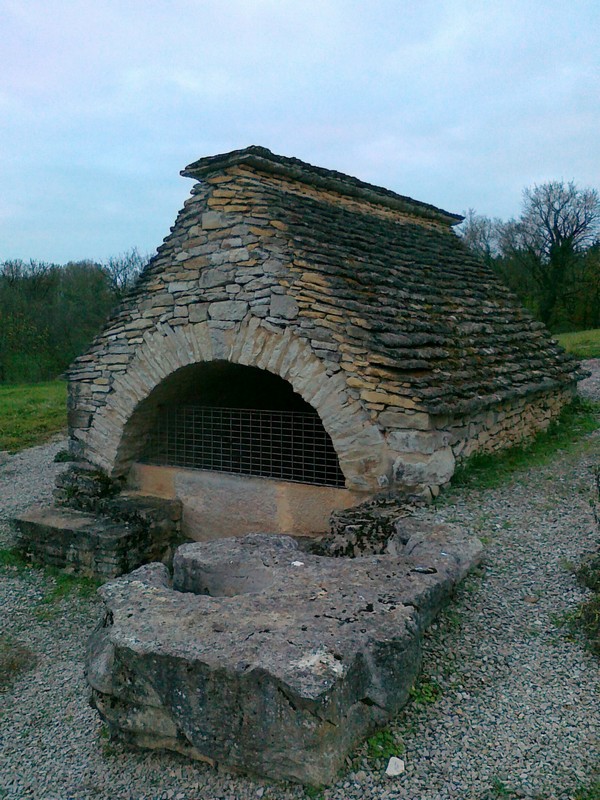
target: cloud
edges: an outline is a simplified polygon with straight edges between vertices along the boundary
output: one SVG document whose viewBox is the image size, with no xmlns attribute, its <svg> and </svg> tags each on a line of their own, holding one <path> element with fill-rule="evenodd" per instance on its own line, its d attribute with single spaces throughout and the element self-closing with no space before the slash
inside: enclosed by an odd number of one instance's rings
<svg viewBox="0 0 600 800">
<path fill-rule="evenodd" d="M 523 185 L 550 177 L 563 176 L 600 187 L 600 160 L 596 140 L 600 125 L 597 33 L 600 11 L 593 1 L 573 0 L 568 10 L 537 0 L 482 3 L 477 0 L 423 0 L 412 5 L 391 0 L 172 0 L 102 0 L 0 0 L 3 47 L 0 53 L 0 165 L 5 213 L 0 218 L 0 259 L 8 253 L 58 260 L 86 255 L 101 257 L 136 245 L 144 251 L 162 238 L 189 186 L 178 175 L 179 169 L 198 157 L 254 143 L 352 174 L 454 211 L 473 206 L 486 214 L 508 216 L 518 211 Z"/>
</svg>

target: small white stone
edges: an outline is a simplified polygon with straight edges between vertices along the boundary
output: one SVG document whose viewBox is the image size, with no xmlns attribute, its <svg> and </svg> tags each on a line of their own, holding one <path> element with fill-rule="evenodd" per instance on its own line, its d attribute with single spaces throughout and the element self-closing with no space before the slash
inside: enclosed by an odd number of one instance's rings
<svg viewBox="0 0 600 800">
<path fill-rule="evenodd" d="M 298 561 L 293 561 L 292 564 L 292 566 L 299 567 L 304 565 L 304 562 Z"/>
<path fill-rule="evenodd" d="M 389 760 L 386 770 L 386 775 L 390 777 L 395 777 L 404 773 L 405 769 L 405 761 L 396 757 L 392 756 Z"/>
</svg>

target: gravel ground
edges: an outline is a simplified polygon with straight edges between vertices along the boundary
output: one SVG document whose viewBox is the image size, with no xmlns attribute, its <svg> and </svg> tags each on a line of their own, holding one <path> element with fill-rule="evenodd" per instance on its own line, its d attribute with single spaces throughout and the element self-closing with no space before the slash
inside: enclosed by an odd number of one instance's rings
<svg viewBox="0 0 600 800">
<path fill-rule="evenodd" d="M 579 383 L 579 392 L 582 397 L 593 400 L 600 401 L 600 358 L 595 359 L 590 359 L 583 362 L 584 365 L 591 373 L 590 377 Z"/>
<path fill-rule="evenodd" d="M 556 621 L 584 598 L 567 566 L 598 546 L 590 511 L 591 467 L 600 462 L 600 432 L 584 440 L 574 454 L 559 453 L 550 465 L 522 472 L 507 486 L 448 498 L 435 511 L 437 519 L 462 523 L 484 539 L 487 551 L 483 568 L 464 582 L 455 601 L 426 635 L 422 686 L 416 695 L 423 697 L 434 682 L 440 689 L 435 703 L 410 703 L 390 728 L 402 743 L 406 772 L 394 780 L 384 777 L 384 763 L 367 759 L 365 749 L 358 750 L 340 781 L 319 795 L 330 800 L 361 798 L 426 800 L 516 797 L 562 800 L 573 797 L 577 787 L 598 778 L 600 719 L 598 662 L 559 628 Z M 44 800 L 247 800 L 261 797 L 282 800 L 312 796 L 301 787 L 242 777 L 170 754 L 133 752 L 105 740 L 96 714 L 88 706 L 83 671 L 83 647 L 98 614 L 98 601 L 74 595 L 44 603 L 55 582 L 40 571 L 2 567 L 0 593 L 0 632 L 14 637 L 37 653 L 39 663 L 0 698 L 0 798 L 34 798 Z M 61 442 L 43 447 L 33 448 L 0 463 L 0 547 L 10 546 L 15 538 L 8 518 L 35 501 L 48 500 L 59 466 L 51 461 Z M 600 363 L 586 362 L 595 371 L 581 392 L 600 401 Z"/>
</svg>

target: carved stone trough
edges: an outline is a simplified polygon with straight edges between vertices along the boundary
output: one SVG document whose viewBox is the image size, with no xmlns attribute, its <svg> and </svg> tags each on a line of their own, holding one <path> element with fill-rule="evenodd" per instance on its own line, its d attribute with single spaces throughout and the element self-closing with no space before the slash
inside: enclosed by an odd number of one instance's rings
<svg viewBox="0 0 600 800">
<path fill-rule="evenodd" d="M 175 555 L 172 577 L 164 564 L 151 563 L 100 588 L 106 608 L 104 618 L 89 641 L 87 674 L 92 690 L 92 701 L 116 738 L 142 747 L 165 748 L 244 771 L 317 785 L 333 782 L 346 756 L 364 737 L 383 725 L 404 705 L 420 666 L 422 632 L 481 553 L 481 544 L 455 527 L 400 519 L 384 554 L 354 558 L 332 558 L 305 553 L 291 537 L 259 534 L 180 546 Z"/>
</svg>

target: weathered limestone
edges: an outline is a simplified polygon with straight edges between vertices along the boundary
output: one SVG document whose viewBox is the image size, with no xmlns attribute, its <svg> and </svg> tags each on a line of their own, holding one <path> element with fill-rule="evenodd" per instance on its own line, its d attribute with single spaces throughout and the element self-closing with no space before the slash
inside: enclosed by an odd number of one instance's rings
<svg viewBox="0 0 600 800">
<path fill-rule="evenodd" d="M 166 380 L 186 366 L 219 360 L 258 367 L 282 377 L 316 410 L 333 442 L 349 491 L 371 494 L 384 487 L 407 487 L 428 497 L 450 480 L 457 462 L 475 452 L 509 446 L 542 430 L 572 396 L 578 371 L 541 325 L 520 308 L 495 275 L 468 253 L 451 229 L 461 217 L 347 176 L 254 148 L 199 160 L 182 173 L 198 181 L 170 233 L 133 291 L 86 354 L 72 366 L 69 411 L 72 450 L 112 475 L 126 475 L 140 455 L 140 444 L 153 422 L 147 411 Z"/>
<path fill-rule="evenodd" d="M 349 507 L 360 501 L 363 495 L 340 488 L 317 486 L 279 480 L 271 480 L 202 470 L 135 464 L 129 480 L 136 490 L 144 495 L 154 495 L 164 498 L 179 499 L 182 505 L 181 533 L 194 541 L 204 541 L 266 530 L 276 533 L 294 532 L 298 536 L 320 536 L 329 532 L 330 516 L 333 509 Z"/>
<path fill-rule="evenodd" d="M 455 465 L 455 457 L 450 446 L 427 453 L 405 451 L 395 459 L 393 467 L 394 480 L 399 484 L 406 486 L 439 486 L 448 483 L 454 473 Z"/>
<path fill-rule="evenodd" d="M 93 702 L 115 737 L 139 746 L 165 748 L 246 771 L 318 785 L 332 782 L 347 753 L 364 737 L 383 724 L 405 703 L 420 664 L 420 635 L 461 578 L 478 559 L 482 545 L 451 526 L 437 526 L 431 538 L 421 523 L 401 522 L 390 540 L 387 554 L 350 559 L 332 559 L 301 552 L 292 538 L 260 535 L 183 546 L 176 552 L 172 582 L 164 565 L 151 564 L 100 588 L 107 612 L 89 642 L 86 673 L 92 689 Z"/>
</svg>

